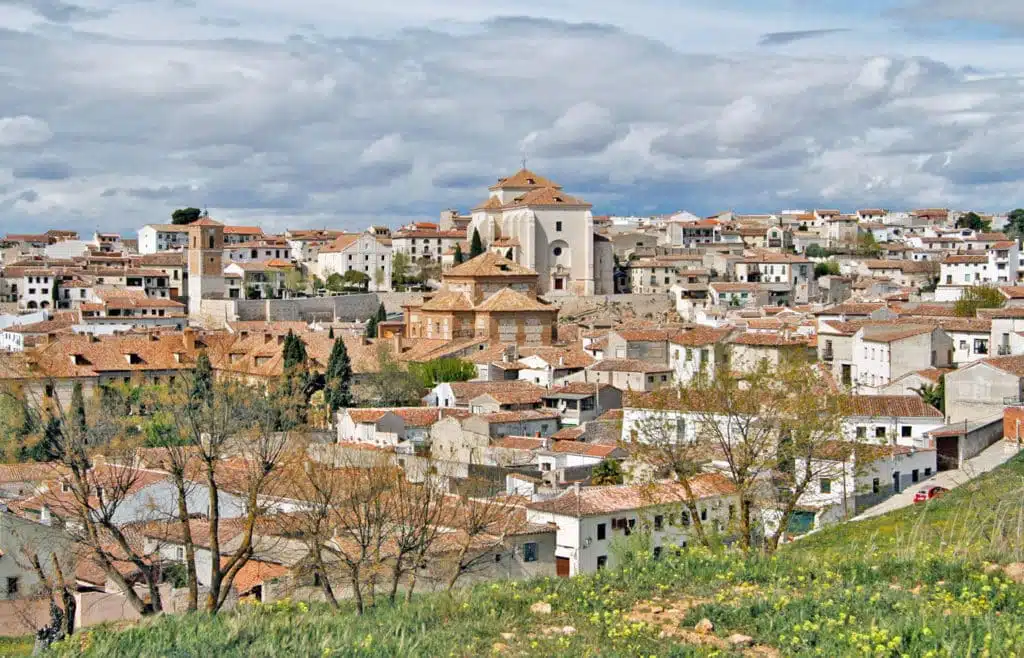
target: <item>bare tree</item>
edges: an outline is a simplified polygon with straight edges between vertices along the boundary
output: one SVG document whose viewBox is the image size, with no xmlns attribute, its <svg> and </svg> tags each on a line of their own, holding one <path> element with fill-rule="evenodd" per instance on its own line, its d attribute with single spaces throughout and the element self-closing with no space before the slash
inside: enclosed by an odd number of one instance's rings
<svg viewBox="0 0 1024 658">
<path fill-rule="evenodd" d="M 399 477 L 394 480 L 391 492 L 393 521 L 390 534 L 393 548 L 391 579 L 389 601 L 395 603 L 400 583 L 403 579 L 407 579 L 406 600 L 410 600 L 416 585 L 417 572 L 425 563 L 437 540 L 445 532 L 445 526 L 449 524 L 452 511 L 448 503 L 448 498 L 436 482 L 428 478 L 421 484 L 413 484 L 405 477 Z"/>
<path fill-rule="evenodd" d="M 451 523 L 455 531 L 444 535 L 443 542 L 451 554 L 446 589 L 450 592 L 455 586 L 458 580 L 491 564 L 494 549 L 504 546 L 507 537 L 518 532 L 526 526 L 525 514 L 519 506 L 521 501 L 515 497 L 500 495 L 492 495 L 484 497 L 471 497 L 463 495 L 447 497 L 451 508 Z"/>
</svg>

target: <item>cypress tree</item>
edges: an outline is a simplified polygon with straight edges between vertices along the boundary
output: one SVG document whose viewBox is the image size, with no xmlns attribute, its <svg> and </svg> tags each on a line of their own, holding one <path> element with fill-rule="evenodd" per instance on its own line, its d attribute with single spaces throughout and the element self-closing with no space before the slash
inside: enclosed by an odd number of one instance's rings
<svg viewBox="0 0 1024 658">
<path fill-rule="evenodd" d="M 351 384 L 352 372 L 350 359 L 347 353 L 347 349 L 342 339 L 336 339 L 334 343 L 325 374 L 326 383 L 324 392 L 325 400 L 331 411 L 335 412 L 341 408 L 352 406 Z"/>
<path fill-rule="evenodd" d="M 378 323 L 382 322 L 386 322 L 387 318 L 387 313 L 383 303 L 380 303 L 377 312 L 376 316 Z"/>
<path fill-rule="evenodd" d="M 456 243 L 454 254 L 454 262 L 456 265 L 461 264 L 464 260 L 464 255 L 462 251 L 460 243 Z"/>
<path fill-rule="evenodd" d="M 471 259 L 483 254 L 484 250 L 478 229 L 474 229 L 471 242 L 470 255 Z"/>
<path fill-rule="evenodd" d="M 365 334 L 367 338 L 376 338 L 378 334 L 378 320 L 376 314 L 370 317 L 366 325 Z"/>
<path fill-rule="evenodd" d="M 307 358 L 304 342 L 290 330 L 285 338 L 283 349 L 284 369 L 287 371 L 292 369 L 305 363 Z"/>
<path fill-rule="evenodd" d="M 84 437 L 87 430 L 87 421 L 82 386 L 80 382 L 75 382 L 73 386 L 71 400 L 71 420 L 76 431 L 80 432 L 80 436 Z"/>
<path fill-rule="evenodd" d="M 335 337 L 333 326 L 332 324 L 329 329 L 329 333 L 328 337 L 333 340 Z"/>
</svg>

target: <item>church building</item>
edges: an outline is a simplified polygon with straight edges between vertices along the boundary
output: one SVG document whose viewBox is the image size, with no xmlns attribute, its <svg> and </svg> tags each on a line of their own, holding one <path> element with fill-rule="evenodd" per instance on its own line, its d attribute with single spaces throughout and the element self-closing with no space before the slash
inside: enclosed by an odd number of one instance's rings
<svg viewBox="0 0 1024 658">
<path fill-rule="evenodd" d="M 564 192 L 561 186 L 524 168 L 490 187 L 490 197 L 472 210 L 472 218 L 467 228 L 467 240 L 471 241 L 474 231 L 478 231 L 485 248 L 504 255 L 517 263 L 539 273 L 538 292 L 548 297 L 567 295 L 583 296 L 613 293 L 613 247 L 607 237 L 595 232 L 591 204 Z"/>
</svg>

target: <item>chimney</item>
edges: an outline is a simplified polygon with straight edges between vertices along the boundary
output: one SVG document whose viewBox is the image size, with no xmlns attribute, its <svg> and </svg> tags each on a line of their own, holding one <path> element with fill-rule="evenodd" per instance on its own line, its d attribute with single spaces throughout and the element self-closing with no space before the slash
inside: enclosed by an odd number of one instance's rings
<svg viewBox="0 0 1024 658">
<path fill-rule="evenodd" d="M 392 335 L 392 344 L 393 354 L 397 355 L 401 354 L 402 350 L 402 337 L 401 332 L 395 331 Z"/>
<path fill-rule="evenodd" d="M 189 352 L 193 352 L 195 349 L 195 332 L 191 327 L 186 327 L 183 332 L 182 336 L 185 349 Z"/>
<path fill-rule="evenodd" d="M 580 495 L 581 489 L 579 481 L 575 481 L 577 482 L 573 482 L 572 488 L 575 495 L 578 496 Z"/>
</svg>

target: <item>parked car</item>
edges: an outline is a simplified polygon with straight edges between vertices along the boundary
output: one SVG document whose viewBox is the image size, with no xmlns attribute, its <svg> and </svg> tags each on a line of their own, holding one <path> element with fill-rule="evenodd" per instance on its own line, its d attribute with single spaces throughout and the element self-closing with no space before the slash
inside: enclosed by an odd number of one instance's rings
<svg viewBox="0 0 1024 658">
<path fill-rule="evenodd" d="M 932 486 L 930 487 L 922 488 L 914 495 L 914 503 L 922 503 L 948 492 L 948 489 L 940 486 Z"/>
</svg>

